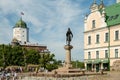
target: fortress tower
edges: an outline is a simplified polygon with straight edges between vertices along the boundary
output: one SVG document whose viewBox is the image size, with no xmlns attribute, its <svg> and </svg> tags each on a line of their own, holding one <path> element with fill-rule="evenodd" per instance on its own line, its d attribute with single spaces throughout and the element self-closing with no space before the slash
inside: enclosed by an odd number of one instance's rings
<svg viewBox="0 0 120 80">
<path fill-rule="evenodd" d="M 17 40 L 19 44 L 27 44 L 25 43 L 29 42 L 29 28 L 27 28 L 27 25 L 22 19 L 21 17 L 20 20 L 17 22 L 13 28 L 13 40 L 17 39 L 15 40 Z"/>
</svg>

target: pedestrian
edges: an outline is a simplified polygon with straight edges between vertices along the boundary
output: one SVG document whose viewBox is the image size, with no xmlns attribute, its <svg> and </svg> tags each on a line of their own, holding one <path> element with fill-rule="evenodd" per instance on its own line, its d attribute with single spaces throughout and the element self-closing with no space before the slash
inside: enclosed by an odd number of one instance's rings
<svg viewBox="0 0 120 80">
<path fill-rule="evenodd" d="M 13 75 L 13 80 L 16 80 L 17 78 L 17 73 L 15 71 Z"/>
</svg>

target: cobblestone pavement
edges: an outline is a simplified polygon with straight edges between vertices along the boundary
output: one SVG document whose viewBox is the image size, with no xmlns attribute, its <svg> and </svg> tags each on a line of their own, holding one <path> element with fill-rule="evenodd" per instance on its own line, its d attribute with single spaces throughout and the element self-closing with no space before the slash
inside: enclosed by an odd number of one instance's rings
<svg viewBox="0 0 120 80">
<path fill-rule="evenodd" d="M 89 76 L 88 80 L 120 80 L 120 72 L 107 72 L 107 75 L 101 75 Z"/>
<path fill-rule="evenodd" d="M 20 79 L 19 77 L 19 80 L 120 80 L 120 72 L 107 72 L 107 74 L 105 75 L 95 75 L 87 76 L 73 77 L 60 78 L 46 77 L 31 77 L 33 76 L 29 77 L 24 77 Z"/>
</svg>

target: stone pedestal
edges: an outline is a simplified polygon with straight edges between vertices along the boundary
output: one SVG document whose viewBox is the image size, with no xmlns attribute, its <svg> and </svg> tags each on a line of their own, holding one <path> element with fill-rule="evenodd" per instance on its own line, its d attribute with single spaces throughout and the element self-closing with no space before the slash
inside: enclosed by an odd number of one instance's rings
<svg viewBox="0 0 120 80">
<path fill-rule="evenodd" d="M 64 48 L 66 51 L 66 52 L 65 65 L 65 67 L 69 69 L 70 68 L 72 68 L 71 61 L 71 49 L 74 47 L 71 45 L 65 45 Z"/>
<path fill-rule="evenodd" d="M 73 74 L 74 73 L 75 74 L 81 72 L 81 70 L 79 69 L 75 69 L 72 67 L 71 60 L 71 49 L 74 47 L 71 45 L 65 45 L 64 48 L 66 51 L 65 63 L 64 66 L 55 70 L 53 70 L 53 72 L 57 72 L 59 74 L 64 74 L 69 73 Z"/>
</svg>

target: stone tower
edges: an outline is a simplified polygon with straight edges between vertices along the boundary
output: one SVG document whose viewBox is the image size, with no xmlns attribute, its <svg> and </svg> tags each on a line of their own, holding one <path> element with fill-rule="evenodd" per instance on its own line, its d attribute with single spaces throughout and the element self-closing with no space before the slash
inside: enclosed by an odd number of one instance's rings
<svg viewBox="0 0 120 80">
<path fill-rule="evenodd" d="M 25 43 L 29 42 L 29 28 L 27 28 L 27 25 L 22 19 L 21 17 L 20 19 L 15 25 L 13 28 L 13 39 L 16 39 L 19 43 L 20 44 L 27 44 Z"/>
</svg>

